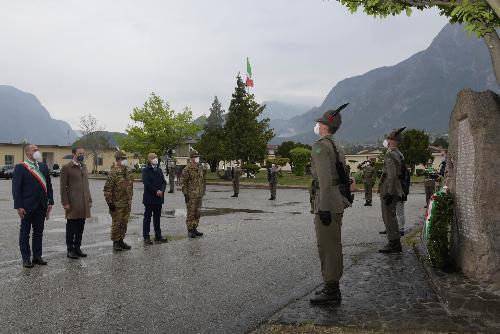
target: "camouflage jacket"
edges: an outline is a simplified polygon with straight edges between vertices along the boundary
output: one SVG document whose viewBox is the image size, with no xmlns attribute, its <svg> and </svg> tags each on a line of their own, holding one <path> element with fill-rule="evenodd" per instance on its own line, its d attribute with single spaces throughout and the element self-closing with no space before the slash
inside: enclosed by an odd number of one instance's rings
<svg viewBox="0 0 500 334">
<path fill-rule="evenodd" d="M 204 194 L 204 186 L 203 171 L 201 167 L 196 163 L 188 162 L 187 166 L 183 169 L 182 174 L 182 190 L 183 194 L 190 196 L 197 196 L 202 197 Z"/>
<path fill-rule="evenodd" d="M 126 207 L 130 206 L 132 202 L 133 190 L 133 180 L 131 172 L 126 168 L 117 166 L 112 168 L 104 186 L 104 193 L 105 199 L 108 204 L 113 204 L 117 207 Z"/>
<path fill-rule="evenodd" d="M 276 184 L 278 180 L 278 172 L 277 168 L 270 168 L 269 171 L 268 175 L 268 179 L 269 183 L 274 184 Z"/>
<path fill-rule="evenodd" d="M 368 166 L 363 166 L 361 169 L 363 174 L 363 178 L 364 182 L 373 182 L 374 179 L 376 175 L 376 171 L 374 167 L 370 165 L 366 165 Z"/>
<path fill-rule="evenodd" d="M 232 177 L 233 181 L 239 181 L 240 178 L 243 173 L 243 170 L 241 169 L 242 168 L 237 166 L 232 169 Z"/>
</svg>

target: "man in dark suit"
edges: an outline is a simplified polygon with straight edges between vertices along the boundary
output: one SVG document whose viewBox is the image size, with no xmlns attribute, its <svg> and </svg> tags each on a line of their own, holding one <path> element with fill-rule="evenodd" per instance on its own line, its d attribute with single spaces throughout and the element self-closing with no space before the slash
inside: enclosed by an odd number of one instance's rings
<svg viewBox="0 0 500 334">
<path fill-rule="evenodd" d="M 54 202 L 51 181 L 48 168 L 43 162 L 42 155 L 36 145 L 27 145 L 25 149 L 26 161 L 16 165 L 13 174 L 12 187 L 12 191 L 14 202 L 14 208 L 16 209 L 21 220 L 20 229 L 19 244 L 24 268 L 32 268 L 34 264 L 45 265 L 48 263 L 42 258 L 42 238 L 44 226 L 44 220 L 48 219 Z M 31 253 L 29 241 L 30 229 L 33 228 L 32 242 L 33 252 L 33 260 L 31 261 Z"/>
<path fill-rule="evenodd" d="M 145 244 L 151 244 L 153 243 L 149 236 L 151 219 L 151 215 L 153 215 L 153 223 L 155 234 L 155 242 L 167 242 L 167 239 L 163 238 L 161 234 L 160 223 L 161 211 L 164 200 L 164 194 L 166 187 L 166 182 L 162 171 L 158 166 L 158 159 L 156 153 L 150 153 L 148 156 L 148 161 L 146 166 L 142 171 L 142 178 L 144 186 L 143 203 L 145 207 L 143 226 L 143 235 Z"/>
</svg>

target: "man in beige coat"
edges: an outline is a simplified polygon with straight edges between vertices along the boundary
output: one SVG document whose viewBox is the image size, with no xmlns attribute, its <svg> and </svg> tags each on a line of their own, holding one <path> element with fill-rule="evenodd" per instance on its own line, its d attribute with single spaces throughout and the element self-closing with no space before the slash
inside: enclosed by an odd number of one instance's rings
<svg viewBox="0 0 500 334">
<path fill-rule="evenodd" d="M 350 203 L 340 190 L 341 178 L 336 167 L 338 161 L 342 163 L 344 178 L 347 178 L 345 159 L 345 155 L 341 147 L 334 143 L 333 135 L 339 128 L 342 122 L 340 112 L 346 105 L 336 110 L 330 110 L 324 113 L 323 117 L 317 120 L 317 124 L 314 130 L 321 138 L 312 145 L 311 168 L 315 188 L 314 209 L 314 222 L 319 256 L 321 264 L 321 271 L 324 283 L 324 288 L 316 293 L 314 297 L 310 299 L 312 305 L 332 304 L 339 304 L 342 298 L 338 284 L 343 272 L 343 258 L 341 236 L 342 219 L 344 210 Z"/>
<path fill-rule="evenodd" d="M 90 209 L 92 205 L 92 200 L 89 187 L 87 166 L 83 163 L 85 153 L 84 149 L 76 146 L 72 151 L 73 158 L 70 162 L 63 166 L 61 171 L 60 186 L 61 201 L 65 212 L 65 216 L 67 220 L 66 231 L 67 258 L 75 259 L 88 256 L 81 249 L 81 242 L 86 218 L 90 218 Z"/>
</svg>

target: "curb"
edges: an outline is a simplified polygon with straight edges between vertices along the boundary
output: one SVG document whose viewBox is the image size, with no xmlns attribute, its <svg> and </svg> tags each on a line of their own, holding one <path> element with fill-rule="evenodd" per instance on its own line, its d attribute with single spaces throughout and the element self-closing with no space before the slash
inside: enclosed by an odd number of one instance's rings
<svg viewBox="0 0 500 334">
<path fill-rule="evenodd" d="M 414 252 L 421 263 L 426 274 L 433 289 L 442 303 L 446 305 L 447 309 L 451 312 L 455 314 L 466 316 L 474 315 L 482 318 L 486 316 L 494 322 L 498 322 L 500 318 L 500 289 L 496 293 L 492 292 L 493 288 L 484 283 L 476 281 L 456 272 L 452 273 L 446 273 L 438 269 L 432 267 L 429 261 L 427 252 L 421 241 L 413 245 Z"/>
</svg>

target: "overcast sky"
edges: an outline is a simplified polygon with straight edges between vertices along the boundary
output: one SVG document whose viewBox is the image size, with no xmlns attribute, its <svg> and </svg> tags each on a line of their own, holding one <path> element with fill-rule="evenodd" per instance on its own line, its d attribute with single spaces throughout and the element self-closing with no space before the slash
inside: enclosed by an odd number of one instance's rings
<svg viewBox="0 0 500 334">
<path fill-rule="evenodd" d="M 359 75 L 377 67 L 392 65 L 427 47 L 446 22 L 436 11 L 418 12 L 408 19 L 405 15 L 376 20 L 361 13 L 353 15 L 336 1 L 310 0 L 179 0 L 175 1 L 165 0 L 31 0 L 0 0 L 0 84 L 11 85 L 36 95 L 54 118 L 65 120 L 77 129 L 80 115 L 91 113 L 110 131 L 123 131 L 130 122 L 129 115 L 133 107 L 142 105 L 152 91 L 169 102 L 174 109 L 180 111 L 186 105 L 190 106 L 196 116 L 207 113 L 214 96 L 218 95 L 227 110 L 238 71 L 245 75 L 247 55 L 252 63 L 255 85 L 253 91 L 259 101 L 274 100 L 311 107 L 320 104 L 330 89 L 339 81 L 347 77 Z"/>
</svg>

